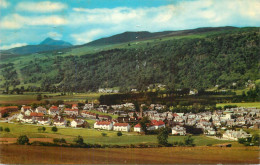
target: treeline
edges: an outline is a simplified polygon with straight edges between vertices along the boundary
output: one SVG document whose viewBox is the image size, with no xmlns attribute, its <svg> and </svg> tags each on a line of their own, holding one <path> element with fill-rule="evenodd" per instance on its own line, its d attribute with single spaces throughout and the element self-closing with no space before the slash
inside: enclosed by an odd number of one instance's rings
<svg viewBox="0 0 260 165">
<path fill-rule="evenodd" d="M 194 88 L 199 90 L 213 87 L 218 85 L 224 88 L 233 88 L 232 84 L 236 82 L 236 87 L 244 87 L 246 81 L 251 80 L 253 81 L 259 79 L 258 67 L 259 55 L 259 28 L 241 28 L 243 29 L 232 30 L 225 33 L 214 33 L 205 37 L 199 38 L 193 38 L 175 39 L 167 41 L 159 41 L 139 47 L 129 46 L 124 49 L 116 49 L 80 56 L 48 56 L 48 59 L 33 59 L 21 68 L 21 72 L 25 83 L 32 83 L 41 84 L 41 90 L 46 91 L 53 90 L 71 92 L 80 92 L 95 91 L 99 88 L 103 88 L 120 87 L 120 91 L 126 92 L 134 88 L 144 92 L 150 84 L 160 83 L 165 85 L 171 91 L 174 89 Z M 9 81 L 14 78 L 16 74 L 4 74 L 5 80 Z"/>
</svg>

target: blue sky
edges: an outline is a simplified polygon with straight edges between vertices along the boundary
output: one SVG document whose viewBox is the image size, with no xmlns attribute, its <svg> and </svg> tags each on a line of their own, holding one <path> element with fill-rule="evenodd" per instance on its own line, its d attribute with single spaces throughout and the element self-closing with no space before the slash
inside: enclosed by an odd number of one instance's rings
<svg viewBox="0 0 260 165">
<path fill-rule="evenodd" d="M 109 36 L 127 31 L 148 31 L 152 32 L 168 30 L 176 30 L 191 29 L 201 27 L 234 26 L 238 27 L 253 26 L 260 26 L 260 0 L 54 0 L 50 1 L 38 0 L 0 0 L 0 49 L 6 49 L 31 44 L 38 44 L 47 37 L 64 40 L 76 45 L 86 43 L 99 38 Z"/>
</svg>

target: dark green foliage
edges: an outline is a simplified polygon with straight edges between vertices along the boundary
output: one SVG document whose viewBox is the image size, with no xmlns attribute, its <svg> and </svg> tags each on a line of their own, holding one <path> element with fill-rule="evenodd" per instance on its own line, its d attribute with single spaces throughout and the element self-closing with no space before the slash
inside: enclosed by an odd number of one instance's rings
<svg viewBox="0 0 260 165">
<path fill-rule="evenodd" d="M 7 126 L 4 130 L 6 132 L 10 132 L 10 130 Z"/>
<path fill-rule="evenodd" d="M 63 138 L 54 138 L 53 141 L 55 143 L 66 143 L 66 140 Z"/>
<path fill-rule="evenodd" d="M 108 134 L 103 132 L 100 134 L 104 137 L 108 136 L 106 135 Z"/>
<path fill-rule="evenodd" d="M 44 127 L 39 127 L 38 130 L 38 132 L 45 132 L 46 128 Z"/>
<path fill-rule="evenodd" d="M 39 94 L 37 96 L 37 101 L 38 101 L 42 100 L 42 96 L 43 95 Z"/>
<path fill-rule="evenodd" d="M 121 131 L 118 131 L 117 134 L 117 136 L 122 136 L 123 135 Z"/>
<path fill-rule="evenodd" d="M 165 147 L 168 143 L 168 135 L 169 133 L 167 128 L 161 128 L 159 131 L 159 133 L 157 137 L 158 143 L 162 145 L 165 145 Z"/>
<path fill-rule="evenodd" d="M 187 135 L 189 136 L 185 137 L 184 142 L 185 145 L 188 146 L 195 146 L 194 141 L 194 140 L 191 135 Z"/>
<path fill-rule="evenodd" d="M 3 131 L 3 127 L 1 125 L 0 130 L 1 133 Z"/>
<path fill-rule="evenodd" d="M 80 145 L 84 144 L 84 140 L 82 136 L 79 136 L 75 138 L 74 141 L 76 144 Z"/>
<path fill-rule="evenodd" d="M 29 139 L 26 135 L 22 135 L 18 137 L 17 142 L 17 143 L 21 145 L 28 144 L 29 143 Z"/>
<path fill-rule="evenodd" d="M 57 132 L 58 130 L 58 129 L 55 125 L 54 128 L 53 126 L 51 130 L 54 132 Z"/>
<path fill-rule="evenodd" d="M 150 125 L 150 121 L 151 122 L 147 116 L 145 116 L 145 118 L 144 116 L 140 122 L 139 122 L 141 126 L 141 130 L 144 131 L 145 135 L 146 134 L 148 133 L 147 126 L 149 123 Z"/>
</svg>

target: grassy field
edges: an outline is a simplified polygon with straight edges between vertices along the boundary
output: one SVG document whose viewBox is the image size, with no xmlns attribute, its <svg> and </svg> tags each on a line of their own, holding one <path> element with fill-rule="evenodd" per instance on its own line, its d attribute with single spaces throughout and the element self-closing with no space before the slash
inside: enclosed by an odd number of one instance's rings
<svg viewBox="0 0 260 165">
<path fill-rule="evenodd" d="M 240 107 L 253 107 L 260 108 L 260 102 L 250 102 L 246 103 L 222 103 L 215 105 L 218 107 L 219 106 L 223 107 L 227 105 L 236 105 Z"/>
<path fill-rule="evenodd" d="M 95 144 L 93 143 L 104 144 L 110 144 L 125 145 L 130 144 L 151 143 L 157 143 L 157 135 L 139 135 L 134 132 L 123 132 L 123 136 L 118 137 L 116 131 L 109 131 L 92 129 L 80 128 L 75 129 L 73 128 L 58 128 L 58 132 L 54 133 L 51 131 L 51 127 L 46 127 L 46 131 L 43 133 L 38 132 L 38 126 L 34 125 L 15 124 L 9 123 L 0 123 L 0 126 L 5 127 L 3 128 L 9 127 L 11 131 L 9 133 L 3 132 L 1 133 L 0 138 L 16 138 L 20 136 L 25 134 L 30 138 L 65 138 L 69 142 L 73 142 L 74 138 L 79 135 L 83 137 L 85 142 Z M 218 140 L 206 137 L 207 136 L 193 136 L 194 142 L 197 146 L 202 146 L 210 144 L 218 144 L 228 142 L 226 141 Z M 183 141 L 185 137 L 183 136 L 169 136 L 168 142 L 172 143 L 175 141 Z M 104 137 L 100 134 L 104 132 L 108 136 Z"/>
<path fill-rule="evenodd" d="M 59 147 L 30 146 L 4 145 L 0 145 L 1 150 L 0 155 L 2 164 L 87 164 L 157 164 L 258 164 L 259 149 L 256 147 L 237 147 L 233 148 L 205 147 L 182 147 L 160 148 L 134 148 L 118 149 L 114 148 L 98 149 L 71 148 Z"/>
<path fill-rule="evenodd" d="M 0 104 L 28 104 L 44 102 L 45 100 L 49 100 L 50 102 L 54 102 L 58 100 L 62 100 L 67 103 L 80 102 L 85 102 L 86 100 L 90 100 L 97 101 L 100 95 L 105 94 L 103 93 L 75 93 L 72 95 L 70 95 L 60 96 L 60 93 L 49 93 L 41 92 L 43 98 L 41 101 L 37 101 L 37 97 L 38 93 L 27 92 L 22 95 L 12 95 L 0 94 Z M 44 95 L 48 96 L 48 98 L 44 98 Z"/>
</svg>

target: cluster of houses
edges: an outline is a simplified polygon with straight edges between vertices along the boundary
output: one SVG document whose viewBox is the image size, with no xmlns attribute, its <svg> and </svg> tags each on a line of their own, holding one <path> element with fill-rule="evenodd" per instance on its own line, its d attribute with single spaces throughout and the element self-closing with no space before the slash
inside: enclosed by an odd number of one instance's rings
<svg viewBox="0 0 260 165">
<path fill-rule="evenodd" d="M 155 130 L 167 126 L 172 128 L 172 135 L 186 135 L 186 129 L 188 125 L 194 128 L 200 129 L 207 135 L 216 135 L 218 131 L 216 130 L 228 130 L 223 134 L 223 138 L 234 140 L 243 137 L 248 137 L 249 135 L 244 132 L 238 131 L 231 131 L 228 129 L 239 128 L 259 128 L 260 122 L 260 109 L 254 108 L 242 108 L 242 107 L 223 110 L 217 110 L 211 113 L 210 111 L 197 113 L 175 113 L 168 111 L 161 112 L 160 110 L 165 110 L 167 106 L 159 104 L 152 104 L 148 106 L 142 104 L 139 112 L 136 111 L 133 103 L 128 103 L 117 105 L 113 105 L 109 106 L 105 105 L 97 105 L 91 104 L 85 104 L 84 106 L 80 107 L 76 104 L 69 108 L 64 105 L 54 106 L 47 108 L 40 106 L 34 109 L 29 106 L 22 106 L 20 113 L 16 118 L 18 122 L 27 123 L 45 125 L 80 127 L 84 127 L 88 124 L 85 119 L 93 120 L 95 121 L 94 128 L 118 131 L 127 131 L 142 132 L 143 130 L 139 122 L 145 115 L 152 121 L 147 126 L 147 130 Z M 1 107 L 0 112 L 13 111 L 18 110 L 18 107 L 14 106 L 10 107 Z M 113 120 L 111 116 L 117 114 L 119 117 Z M 149 107 L 143 110 L 144 106 Z M 106 115 L 99 115 L 104 114 Z"/>
</svg>

